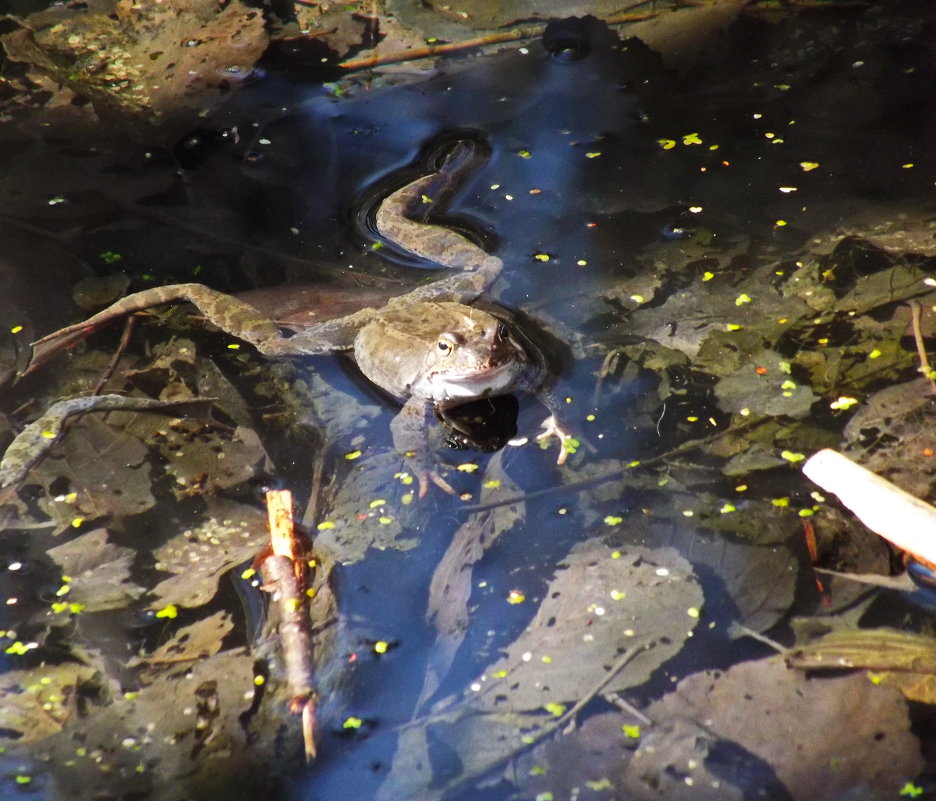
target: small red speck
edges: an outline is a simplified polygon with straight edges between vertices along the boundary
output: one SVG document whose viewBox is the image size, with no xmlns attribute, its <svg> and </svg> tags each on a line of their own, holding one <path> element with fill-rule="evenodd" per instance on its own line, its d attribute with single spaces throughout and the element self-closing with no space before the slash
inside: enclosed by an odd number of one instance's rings
<svg viewBox="0 0 936 801">
<path fill-rule="evenodd" d="M 357 518 L 362 521 L 367 519 L 368 515 L 364 513 L 357 513 Z"/>
<path fill-rule="evenodd" d="M 755 369 L 756 374 L 761 375 L 766 375 L 767 373 L 767 368 L 763 367 L 764 366 L 760 366 Z"/>
<path fill-rule="evenodd" d="M 355 663 L 357 661 L 358 657 L 357 653 L 353 653 L 349 655 L 348 659 L 348 663 L 351 664 Z"/>
<path fill-rule="evenodd" d="M 537 195 L 541 193 L 543 191 L 540 189 L 535 188 L 529 190 L 529 194 L 533 195 Z"/>
<path fill-rule="evenodd" d="M 597 225 L 597 223 L 593 222 L 588 222 L 587 224 L 586 222 L 586 227 L 591 228 L 595 228 Z"/>
</svg>

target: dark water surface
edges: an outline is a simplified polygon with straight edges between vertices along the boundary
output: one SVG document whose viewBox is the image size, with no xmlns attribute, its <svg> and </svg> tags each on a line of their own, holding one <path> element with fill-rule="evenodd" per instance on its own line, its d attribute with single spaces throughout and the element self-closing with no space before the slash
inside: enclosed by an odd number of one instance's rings
<svg viewBox="0 0 936 801">
<path fill-rule="evenodd" d="M 2 300 L 39 335 L 80 317 L 68 297 L 75 279 L 114 270 L 99 254 L 116 251 L 135 288 L 196 279 L 225 291 L 311 282 L 356 283 L 359 273 L 392 285 L 421 279 L 426 265 L 371 249 L 359 213 L 439 138 L 482 137 L 491 147 L 490 159 L 465 183 L 447 213 L 470 228 L 506 262 L 494 293 L 497 302 L 522 311 L 571 347 L 555 390 L 594 452 L 581 449 L 568 467 L 556 467 L 553 451 L 508 447 L 502 456 L 471 455 L 483 468 L 450 480 L 477 503 L 482 472 L 491 458 L 502 459 L 514 492 L 532 492 L 522 521 L 485 550 L 472 572 L 468 627 L 449 668 L 419 710 L 465 689 L 529 624 L 558 564 L 576 543 L 601 535 L 613 546 L 673 547 L 690 562 L 705 599 L 702 620 L 683 651 L 626 694 L 629 702 L 644 706 L 689 674 L 771 654 L 766 645 L 728 637 L 728 623 L 737 619 L 790 645 L 789 618 L 821 611 L 796 515 L 764 521 L 756 537 L 708 517 L 704 525 L 683 514 L 699 498 L 716 508 L 733 499 L 743 477 L 752 503 L 790 495 L 794 508 L 808 508 L 810 487 L 790 468 L 725 476 L 712 453 L 680 456 L 638 485 L 614 484 L 605 492 L 562 487 L 655 455 L 725 427 L 731 414 L 713 398 L 713 380 L 689 368 L 625 367 L 594 388 L 608 350 L 699 329 L 725 312 L 687 299 L 685 317 L 634 333 L 630 319 L 642 287 L 657 287 L 648 310 L 697 287 L 707 269 L 720 274 L 720 297 L 734 299 L 745 277 L 768 263 L 789 270 L 813 239 L 858 218 L 891 221 L 906 213 L 925 219 L 934 192 L 932 19 L 895 6 L 875 13 L 843 8 L 771 22 L 739 19 L 700 63 L 682 75 L 667 69 L 656 53 L 592 20 L 553 30 L 553 53 L 539 42 L 493 55 L 451 60 L 425 81 L 368 90 L 356 86 L 346 98 L 318 85 L 298 85 L 281 72 L 260 77 L 173 147 L 139 146 L 64 127 L 50 135 L 26 124 L 0 131 L 0 214 L 6 289 Z M 326 673 L 319 758 L 310 769 L 283 770 L 289 780 L 265 779 L 243 796 L 318 800 L 385 798 L 401 729 L 412 717 L 438 643 L 425 614 L 431 579 L 454 534 L 468 517 L 467 502 L 435 493 L 408 512 L 402 538 L 418 540 L 413 550 L 378 547 L 336 571 L 342 635 Z M 472 759 L 435 731 L 426 749 L 435 780 L 414 798 L 501 799 L 536 797 L 533 783 L 506 780 L 502 765 L 481 781 L 469 775 Z M 276 467 L 267 478 L 307 500 L 312 454 L 276 433 L 266 443 Z M 167 528 L 199 514 L 166 498 L 154 512 L 115 526 L 120 543 L 144 550 L 157 516 Z M 309 366 L 333 388 L 336 405 L 375 399 L 340 359 L 325 357 Z M 40 599 L 58 579 L 9 517 L 8 562 L 28 554 L 44 576 Z M 386 431 L 395 410 L 384 402 L 366 429 L 368 454 L 391 448 Z M 890 597 L 871 617 L 892 627 L 919 614 Z M 751 602 L 743 585 L 785 574 L 785 591 Z M 546 411 L 533 398 L 521 398 L 519 431 L 529 437 Z M 334 468 L 353 443 L 328 441 L 316 455 Z M 840 423 L 817 411 L 818 442 L 836 438 Z M 46 397 L 37 378 L 9 397 Z M 398 499 L 398 481 L 359 490 Z M 258 483 L 230 494 L 258 504 Z M 519 588 L 530 601 L 511 606 L 503 598 Z M 280 776 L 280 768 L 261 764 L 253 777 Z M 585 713 L 607 712 L 612 706 L 597 698 Z M 626 798 L 591 788 L 582 798 Z M 390 652 L 378 657 L 369 645 L 389 641 Z M 360 730 L 341 727 L 352 716 L 365 722 Z M 25 625 L 19 609 L 4 627 Z M 673 495 L 654 491 L 669 479 Z M 131 628 L 107 636 L 139 636 Z"/>
</svg>

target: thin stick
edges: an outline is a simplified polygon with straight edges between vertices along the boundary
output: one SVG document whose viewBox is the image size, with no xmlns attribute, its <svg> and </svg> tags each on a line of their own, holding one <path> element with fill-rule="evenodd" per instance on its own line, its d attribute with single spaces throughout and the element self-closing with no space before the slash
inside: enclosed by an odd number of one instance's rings
<svg viewBox="0 0 936 801">
<path fill-rule="evenodd" d="M 123 332 L 117 348 L 109 364 L 100 377 L 91 394 L 95 396 L 100 395 L 107 383 L 113 376 L 127 348 L 134 329 L 139 316 L 136 314 L 130 316 L 126 319 Z"/>
<path fill-rule="evenodd" d="M 709 437 L 686 441 L 663 453 L 644 460 L 635 461 L 630 465 L 607 472 L 587 479 L 527 492 L 525 494 L 483 504 L 466 505 L 458 508 L 459 513 L 474 513 L 527 502 L 536 498 L 546 496 L 560 492 L 572 492 L 589 488 L 607 482 L 620 479 L 633 470 L 663 462 L 713 443 L 726 436 L 740 433 L 765 423 L 769 423 L 772 419 L 764 416 L 750 417 L 742 422 L 725 429 Z"/>
<path fill-rule="evenodd" d="M 320 454 L 315 460 L 310 485 L 309 499 L 301 521 L 303 526 L 308 530 L 312 530 L 318 511 L 318 505 L 319 497 L 321 492 L 324 469 L 324 455 Z"/>
<path fill-rule="evenodd" d="M 912 328 L 920 365 L 918 371 L 929 380 L 933 394 L 936 394 L 936 381 L 933 370 L 928 359 L 921 325 L 922 307 L 920 303 L 915 300 L 911 300 L 909 304 L 911 311 Z"/>
<path fill-rule="evenodd" d="M 548 724 L 542 730 L 535 733 L 534 738 L 541 739 L 552 731 L 565 727 L 566 723 L 570 725 L 574 722 L 574 718 L 591 700 L 600 695 L 607 685 L 641 652 L 647 650 L 648 645 L 635 645 L 625 651 L 612 667 L 593 687 L 586 691 L 584 695 L 552 725 Z M 638 719 L 643 719 L 648 725 L 653 722 L 645 716 L 641 715 Z"/>
<path fill-rule="evenodd" d="M 473 38 L 460 41 L 395 52 L 342 62 L 339 66 L 348 72 L 366 69 L 393 63 L 409 62 L 472 49 L 510 42 L 540 38 L 546 30 L 546 25 L 537 25 Z M 659 11 L 624 13 L 612 16 L 604 20 L 609 25 L 618 25 L 652 19 L 659 15 Z"/>
<path fill-rule="evenodd" d="M 539 25 L 460 41 L 389 53 L 366 58 L 354 59 L 342 62 L 339 66 L 348 72 L 372 68 L 388 64 L 414 61 L 500 43 L 536 38 L 542 35 L 546 26 Z"/>
</svg>

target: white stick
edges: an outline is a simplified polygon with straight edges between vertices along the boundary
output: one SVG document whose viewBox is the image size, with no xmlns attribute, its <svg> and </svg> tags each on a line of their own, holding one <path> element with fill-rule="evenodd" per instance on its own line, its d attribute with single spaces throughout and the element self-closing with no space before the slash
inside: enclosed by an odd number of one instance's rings
<svg viewBox="0 0 936 801">
<path fill-rule="evenodd" d="M 803 467 L 804 474 L 825 490 L 835 493 L 843 504 L 847 507 L 869 528 L 896 546 L 930 563 L 936 563 L 936 508 L 900 489 L 885 479 L 856 464 L 836 451 L 824 449 L 807 460 Z"/>
</svg>

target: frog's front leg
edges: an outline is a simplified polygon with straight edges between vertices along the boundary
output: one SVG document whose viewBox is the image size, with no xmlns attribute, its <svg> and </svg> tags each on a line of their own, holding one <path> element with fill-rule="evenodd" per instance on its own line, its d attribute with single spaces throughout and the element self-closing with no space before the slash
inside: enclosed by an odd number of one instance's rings
<svg viewBox="0 0 936 801">
<path fill-rule="evenodd" d="M 565 464 L 570 454 L 574 454 L 583 441 L 574 429 L 561 419 L 559 401 L 550 393 L 546 391 L 540 399 L 551 414 L 541 423 L 542 432 L 538 434 L 536 438 L 537 442 L 545 443 L 554 438 L 558 441 L 559 449 L 556 464 L 560 466 Z M 594 452 L 595 448 L 585 441 L 585 445 L 589 451 Z"/>
<path fill-rule="evenodd" d="M 432 405 L 424 400 L 411 397 L 390 424 L 393 441 L 395 449 L 409 458 L 412 470 L 418 482 L 420 499 L 425 496 L 429 488 L 430 481 L 448 494 L 455 494 L 454 490 L 442 477 L 437 470 L 430 454 L 427 433 Z"/>
</svg>

